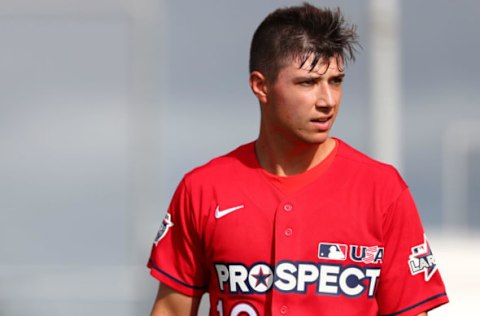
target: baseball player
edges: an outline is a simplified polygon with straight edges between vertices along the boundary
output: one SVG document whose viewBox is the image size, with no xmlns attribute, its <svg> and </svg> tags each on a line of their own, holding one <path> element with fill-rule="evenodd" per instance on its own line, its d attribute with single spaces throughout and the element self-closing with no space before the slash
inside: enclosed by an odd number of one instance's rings
<svg viewBox="0 0 480 316">
<path fill-rule="evenodd" d="M 154 243 L 148 266 L 152 274 L 161 284 L 151 315 L 195 315 L 202 295 L 208 291 L 210 299 L 210 315 L 231 316 L 289 315 L 402 315 L 425 315 L 430 310 L 449 301 L 409 189 L 394 167 L 375 161 L 354 149 L 341 140 L 330 136 L 330 131 L 338 113 L 346 62 L 354 59 L 357 43 L 356 28 L 345 21 L 340 10 L 321 9 L 308 4 L 275 10 L 258 27 L 253 37 L 250 56 L 250 86 L 260 105 L 261 115 L 260 133 L 257 139 L 186 174 L 178 186 Z"/>
</svg>

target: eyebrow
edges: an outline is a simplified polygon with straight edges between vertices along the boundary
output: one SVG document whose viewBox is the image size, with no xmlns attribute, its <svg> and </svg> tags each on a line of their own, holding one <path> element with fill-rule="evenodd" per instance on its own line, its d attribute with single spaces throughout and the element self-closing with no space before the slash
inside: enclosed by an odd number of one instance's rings
<svg viewBox="0 0 480 316">
<path fill-rule="evenodd" d="M 322 75 L 312 72 L 310 72 L 306 75 L 300 75 L 295 77 L 296 80 L 310 80 L 314 79 L 315 80 L 326 77 L 325 74 L 320 74 Z M 331 78 L 342 79 L 345 77 L 345 73 L 338 73 L 340 74 L 329 76 L 327 76 Z"/>
<path fill-rule="evenodd" d="M 339 78 L 343 79 L 343 78 L 347 75 L 343 72 L 341 73 L 337 74 L 339 75 L 335 75 L 332 77 Z"/>
</svg>

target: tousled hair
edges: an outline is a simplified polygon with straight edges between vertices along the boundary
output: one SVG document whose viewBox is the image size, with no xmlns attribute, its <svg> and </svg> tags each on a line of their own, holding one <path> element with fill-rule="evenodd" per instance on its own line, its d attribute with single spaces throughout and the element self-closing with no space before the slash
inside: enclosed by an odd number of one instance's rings
<svg viewBox="0 0 480 316">
<path fill-rule="evenodd" d="M 274 82 L 281 68 L 291 61 L 298 60 L 302 67 L 310 56 L 315 56 L 309 66 L 312 71 L 318 63 L 324 61 L 328 62 L 332 57 L 342 62 L 337 65 L 345 64 L 348 60 L 355 61 L 355 54 L 359 46 L 356 25 L 351 25 L 346 22 L 340 9 L 335 10 L 318 8 L 308 3 L 304 3 L 303 5 L 278 9 L 267 16 L 257 28 L 252 39 L 250 51 L 250 61 L 249 68 L 250 72 L 259 71 L 269 80 Z"/>
</svg>

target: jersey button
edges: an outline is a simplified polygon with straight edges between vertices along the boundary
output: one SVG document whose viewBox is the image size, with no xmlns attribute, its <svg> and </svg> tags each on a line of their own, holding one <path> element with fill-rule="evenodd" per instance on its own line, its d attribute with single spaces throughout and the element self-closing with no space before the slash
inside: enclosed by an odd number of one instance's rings
<svg viewBox="0 0 480 316">
<path fill-rule="evenodd" d="M 284 211 L 289 212 L 293 210 L 293 206 L 292 204 L 288 204 L 288 203 L 283 206 Z"/>
<path fill-rule="evenodd" d="M 293 235 L 293 229 L 291 228 L 287 228 L 284 233 L 287 237 L 289 237 Z"/>
<path fill-rule="evenodd" d="M 281 305 L 280 312 L 282 315 L 286 315 L 288 312 L 288 307 L 284 305 L 282 307 Z"/>
</svg>

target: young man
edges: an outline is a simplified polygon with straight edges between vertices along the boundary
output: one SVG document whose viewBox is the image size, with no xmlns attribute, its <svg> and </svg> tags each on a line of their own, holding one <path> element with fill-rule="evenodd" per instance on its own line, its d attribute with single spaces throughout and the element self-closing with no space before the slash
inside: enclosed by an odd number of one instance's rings
<svg viewBox="0 0 480 316">
<path fill-rule="evenodd" d="M 252 41 L 250 59 L 250 86 L 259 101 L 261 112 L 260 132 L 257 141 L 245 145 L 188 173 L 178 186 L 154 244 L 148 267 L 161 284 L 151 315 L 196 315 L 201 295 L 207 291 L 210 295 L 210 315 L 234 316 L 245 315 L 363 315 L 426 315 L 427 311 L 449 301 L 408 188 L 394 168 L 370 159 L 329 134 L 339 109 L 346 61 L 354 58 L 357 39 L 355 28 L 345 22 L 339 10 L 333 11 L 305 4 L 301 6 L 280 9 L 269 15 L 256 30 Z"/>
</svg>

